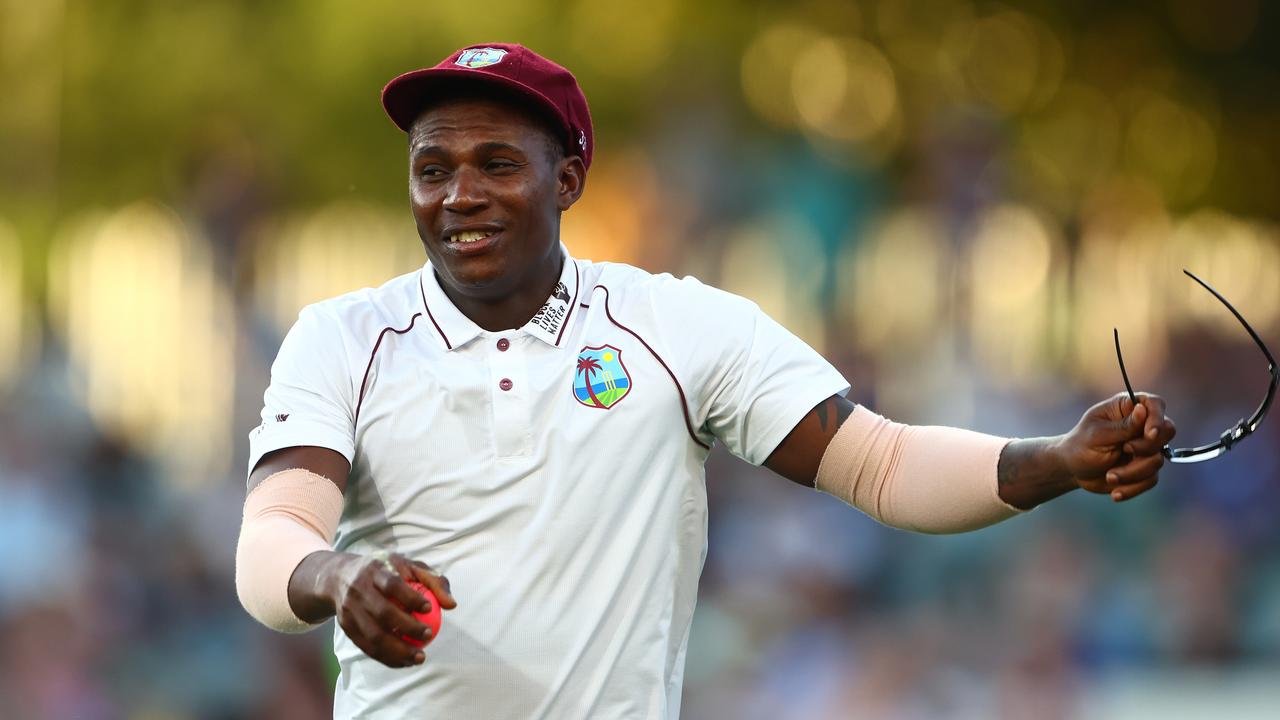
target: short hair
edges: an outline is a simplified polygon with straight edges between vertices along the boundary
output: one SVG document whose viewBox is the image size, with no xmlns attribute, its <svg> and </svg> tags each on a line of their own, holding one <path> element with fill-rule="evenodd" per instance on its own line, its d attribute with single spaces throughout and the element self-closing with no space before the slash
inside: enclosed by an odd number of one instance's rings
<svg viewBox="0 0 1280 720">
<path fill-rule="evenodd" d="M 412 129 L 426 112 L 442 104 L 457 101 L 481 100 L 502 104 L 520 113 L 541 131 L 548 161 L 554 164 L 567 156 L 566 138 L 560 122 L 547 111 L 516 92 L 496 84 L 480 81 L 451 78 L 443 78 L 432 85 L 430 96 L 424 99 L 411 126 L 409 135 L 412 139 Z"/>
</svg>

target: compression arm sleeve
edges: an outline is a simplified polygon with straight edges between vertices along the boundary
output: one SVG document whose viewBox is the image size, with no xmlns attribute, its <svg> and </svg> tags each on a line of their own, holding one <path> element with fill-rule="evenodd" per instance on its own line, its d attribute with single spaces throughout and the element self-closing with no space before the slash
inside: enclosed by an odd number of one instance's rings
<svg viewBox="0 0 1280 720">
<path fill-rule="evenodd" d="M 998 495 L 997 468 L 999 457 L 1008 439 L 948 427 L 914 426 L 894 423 L 859 405 L 841 426 L 826 449 L 817 474 L 816 487 L 847 502 L 885 525 L 925 533 L 955 533 L 978 529 L 1011 517 L 1021 511 L 1005 503 Z"/>
<path fill-rule="evenodd" d="M 249 614 L 267 627 L 284 632 L 302 632 L 317 627 L 297 617 L 288 602 L 288 586 L 291 575 L 305 557 L 313 552 L 330 550 L 343 507 L 343 496 L 335 484 L 322 476 L 303 469 L 291 469 L 272 474 L 249 493 L 245 502 L 243 519 L 236 555 L 236 584 L 238 597 Z"/>
</svg>

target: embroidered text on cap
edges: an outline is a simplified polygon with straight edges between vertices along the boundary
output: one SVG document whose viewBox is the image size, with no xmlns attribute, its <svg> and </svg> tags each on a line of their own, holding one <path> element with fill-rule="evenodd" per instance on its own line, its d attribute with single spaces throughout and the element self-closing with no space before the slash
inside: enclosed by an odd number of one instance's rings
<svg viewBox="0 0 1280 720">
<path fill-rule="evenodd" d="M 486 47 L 482 48 L 470 48 L 463 51 L 455 61 L 455 65 L 474 69 L 499 64 L 507 53 L 507 50 L 498 48 Z"/>
</svg>

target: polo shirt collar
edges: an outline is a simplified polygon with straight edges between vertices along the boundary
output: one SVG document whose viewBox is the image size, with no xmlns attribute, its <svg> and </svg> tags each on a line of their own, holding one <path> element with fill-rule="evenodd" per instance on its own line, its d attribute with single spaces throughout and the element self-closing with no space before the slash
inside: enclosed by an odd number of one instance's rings
<svg viewBox="0 0 1280 720">
<path fill-rule="evenodd" d="M 576 262 L 569 254 L 566 248 L 561 244 L 563 262 L 560 278 L 549 297 L 534 315 L 520 330 L 550 345 L 558 347 L 561 339 L 577 305 L 580 280 Z"/>
<path fill-rule="evenodd" d="M 558 347 L 577 305 L 580 286 L 580 275 L 577 265 L 563 244 L 560 245 L 563 261 L 559 281 L 546 301 L 526 324 L 514 332 L 526 333 L 551 346 Z M 420 273 L 419 281 L 424 310 L 435 332 L 448 351 L 460 348 L 485 331 L 459 310 L 443 291 L 429 260 Z"/>
</svg>

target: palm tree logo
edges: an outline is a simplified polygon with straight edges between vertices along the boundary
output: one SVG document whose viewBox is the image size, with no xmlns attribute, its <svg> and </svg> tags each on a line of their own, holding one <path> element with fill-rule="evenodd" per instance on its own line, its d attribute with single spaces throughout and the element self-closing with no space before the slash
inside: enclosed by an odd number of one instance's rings
<svg viewBox="0 0 1280 720">
<path fill-rule="evenodd" d="M 594 406 L 599 407 L 606 407 L 600 400 L 592 387 L 592 376 L 601 369 L 599 363 L 594 357 L 579 355 L 577 363 L 577 373 L 584 376 L 584 383 L 588 394 Z"/>
<path fill-rule="evenodd" d="M 621 350 L 610 345 L 604 345 L 599 347 L 584 347 L 580 352 L 577 359 L 574 388 L 574 397 L 580 404 L 599 409 L 609 409 L 627 395 L 631 386 L 631 379 L 621 360 Z M 582 385 L 578 385 L 577 381 L 580 376 Z"/>
</svg>

